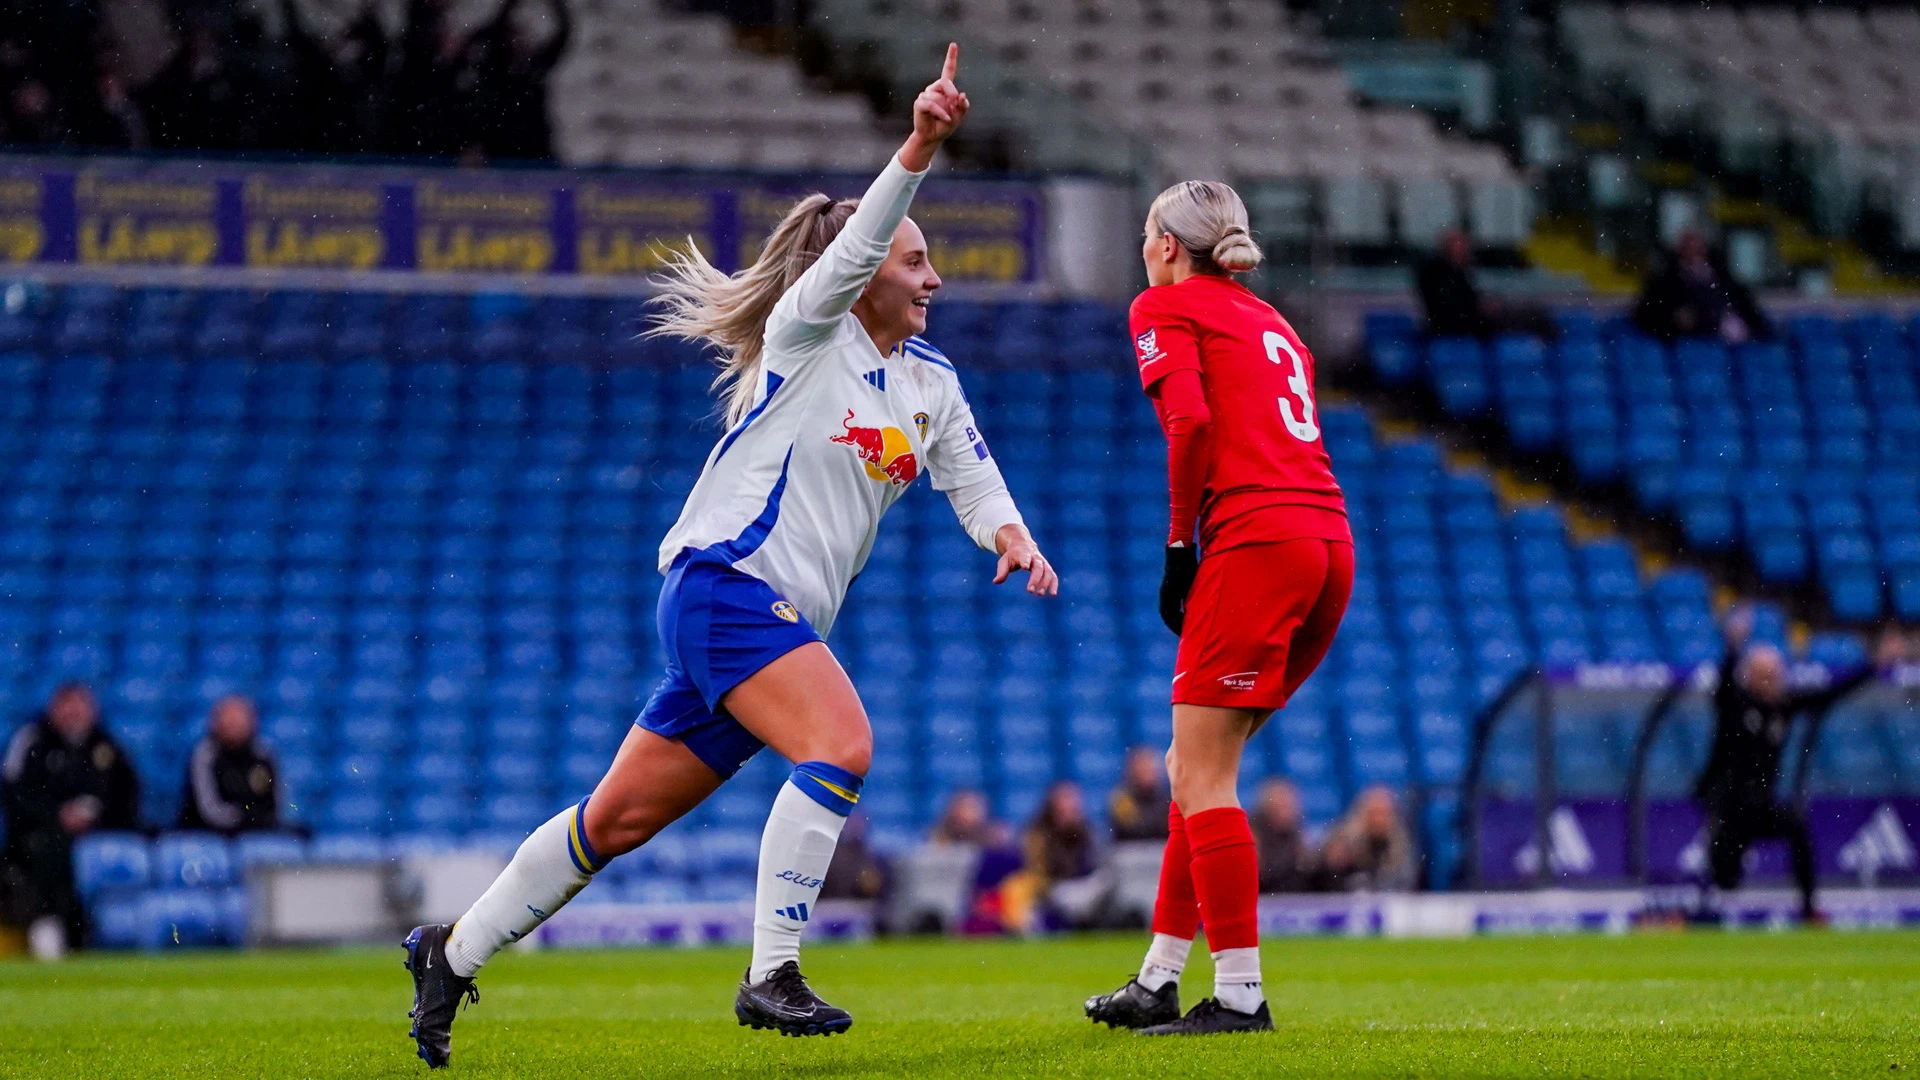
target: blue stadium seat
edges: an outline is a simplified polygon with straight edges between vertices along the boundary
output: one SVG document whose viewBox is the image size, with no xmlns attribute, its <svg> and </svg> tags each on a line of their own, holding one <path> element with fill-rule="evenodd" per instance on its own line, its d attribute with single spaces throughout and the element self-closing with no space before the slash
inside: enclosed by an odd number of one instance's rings
<svg viewBox="0 0 1920 1080">
<path fill-rule="evenodd" d="M 152 852 L 145 838 L 135 833 L 95 832 L 80 838 L 74 845 L 74 886 L 84 898 L 91 899 L 108 890 L 135 890 L 147 887 L 154 879 Z"/>
<path fill-rule="evenodd" d="M 155 844 L 154 883 L 163 888 L 177 887 L 194 889 L 224 886 L 233 880 L 232 853 L 225 839 L 215 834 L 187 833 L 170 833 L 162 836 Z"/>
</svg>

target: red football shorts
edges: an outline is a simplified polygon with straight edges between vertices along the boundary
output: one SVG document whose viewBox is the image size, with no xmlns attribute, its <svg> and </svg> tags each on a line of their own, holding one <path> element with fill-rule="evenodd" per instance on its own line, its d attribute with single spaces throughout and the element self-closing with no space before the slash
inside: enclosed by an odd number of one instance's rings
<svg viewBox="0 0 1920 1080">
<path fill-rule="evenodd" d="M 1257 709 L 1279 709 L 1318 666 L 1333 641 L 1351 594 L 1354 571 L 1353 546 L 1344 542 L 1305 538 L 1232 548 L 1204 558 L 1187 600 L 1172 692 L 1172 703 Z"/>
</svg>

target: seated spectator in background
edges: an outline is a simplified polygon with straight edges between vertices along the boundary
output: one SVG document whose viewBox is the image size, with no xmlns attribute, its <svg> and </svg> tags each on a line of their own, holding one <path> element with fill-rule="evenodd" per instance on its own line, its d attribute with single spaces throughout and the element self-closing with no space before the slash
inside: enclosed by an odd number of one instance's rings
<svg viewBox="0 0 1920 1080">
<path fill-rule="evenodd" d="M 1731 345 L 1772 336 L 1772 328 L 1749 290 L 1731 275 L 1723 261 L 1712 255 L 1701 232 L 1690 229 L 1681 234 L 1669 259 L 1659 272 L 1648 278 L 1633 313 L 1634 322 L 1645 332 L 1664 341 L 1690 336 L 1713 337 Z"/>
<path fill-rule="evenodd" d="M 1098 851 L 1080 787 L 1071 781 L 1063 780 L 1052 783 L 1023 839 L 1024 862 L 1022 872 L 1007 881 L 1001 891 L 1009 927 L 1018 930 L 1042 929 L 1048 926 L 1087 926 L 1106 898 L 1106 883 L 1098 873 Z"/>
<path fill-rule="evenodd" d="M 1425 315 L 1428 334 L 1432 336 L 1455 336 L 1484 337 L 1494 333 L 1496 306 L 1482 298 L 1472 278 L 1471 246 L 1464 231 L 1455 226 L 1441 230 L 1435 253 L 1420 264 L 1416 272 L 1416 282 Z"/>
<path fill-rule="evenodd" d="M 20 920 L 28 923 L 36 946 L 44 935 L 63 931 L 66 946 L 77 946 L 84 938 L 85 922 L 71 875 L 73 839 L 96 829 L 131 829 L 137 827 L 138 782 L 129 758 L 101 726 L 97 701 L 86 686 L 70 682 L 54 692 L 44 713 L 15 732 L 0 763 L 0 799 L 4 800 L 6 827 L 5 865 Z"/>
<path fill-rule="evenodd" d="M 1354 891 L 1388 891 L 1412 889 L 1417 883 L 1417 870 L 1411 837 L 1399 816 L 1394 795 L 1386 786 L 1373 786 L 1362 792 L 1349 814 L 1331 831 L 1322 852 L 1324 878 L 1330 888 Z"/>
<path fill-rule="evenodd" d="M 516 18 L 521 0 L 505 0 L 494 19 L 475 33 L 468 47 L 468 62 L 473 71 L 482 149 L 488 159 L 547 160 L 553 156 L 548 84 L 550 74 L 564 54 L 572 34 L 571 14 L 565 0 L 548 0 L 556 26 L 543 43 L 528 35 L 523 20 Z"/>
<path fill-rule="evenodd" d="M 211 831 L 232 835 L 250 831 L 267 831 L 279 828 L 277 769 L 272 755 L 257 737 L 257 717 L 254 705 L 244 697 L 233 695 L 219 699 L 209 711 L 207 733 L 194 747 L 189 758 L 178 828 Z"/>
<path fill-rule="evenodd" d="M 1109 816 L 1115 841 L 1166 841 L 1169 829 L 1170 794 L 1163 776 L 1163 756 L 1148 747 L 1134 747 L 1127 755 L 1121 784 L 1112 793 L 1109 802 Z"/>
<path fill-rule="evenodd" d="M 970 845 L 988 848 L 1008 844 L 1011 832 L 1004 825 L 991 819 L 985 797 L 972 789 L 962 789 L 952 793 L 940 818 L 935 825 L 930 836 L 930 843 L 950 845 Z"/>
<path fill-rule="evenodd" d="M 1259 870 L 1260 893 L 1302 892 L 1311 889 L 1317 869 L 1315 856 L 1306 839 L 1298 793 L 1290 782 L 1276 778 L 1262 784 L 1250 822 L 1255 840 Z"/>
<path fill-rule="evenodd" d="M 886 866 L 873 851 L 868 842 L 870 823 L 864 813 L 857 812 L 849 816 L 831 860 L 819 899 L 874 900 L 884 893 L 888 880 Z"/>
</svg>

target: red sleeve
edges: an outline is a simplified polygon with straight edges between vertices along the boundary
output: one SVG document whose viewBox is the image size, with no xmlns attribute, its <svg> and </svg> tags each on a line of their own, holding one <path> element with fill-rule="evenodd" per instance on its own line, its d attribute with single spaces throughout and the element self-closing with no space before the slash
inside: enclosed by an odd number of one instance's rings
<svg viewBox="0 0 1920 1080">
<path fill-rule="evenodd" d="M 1178 313 L 1166 292 L 1171 286 L 1148 288 L 1135 299 L 1130 310 L 1130 331 L 1133 337 L 1143 388 L 1149 388 L 1174 370 L 1188 370 L 1198 373 L 1202 370 L 1198 341 L 1190 320 Z"/>
<path fill-rule="evenodd" d="M 1169 545 L 1193 543 L 1209 471 L 1211 418 L 1199 372 L 1179 367 L 1153 382 L 1147 389 L 1168 441 L 1169 502 L 1170 506 Z"/>
</svg>

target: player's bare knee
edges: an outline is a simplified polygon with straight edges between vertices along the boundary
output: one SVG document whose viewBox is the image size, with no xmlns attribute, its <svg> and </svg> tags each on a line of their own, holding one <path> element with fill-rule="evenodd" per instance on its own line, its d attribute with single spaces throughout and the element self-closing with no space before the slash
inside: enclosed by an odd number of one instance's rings
<svg viewBox="0 0 1920 1080">
<path fill-rule="evenodd" d="M 1174 802 L 1182 808 L 1183 813 L 1190 814 L 1203 809 L 1232 804 L 1237 800 L 1236 773 L 1223 771 L 1204 759 L 1197 762 L 1175 757 L 1171 752 L 1168 760 L 1170 789 Z"/>
<path fill-rule="evenodd" d="M 822 761 L 846 770 L 857 776 L 866 777 L 871 765 L 872 753 L 872 739 L 870 731 L 864 731 L 858 734 L 849 734 L 841 738 L 817 740 L 814 750 L 806 760 Z"/>
<path fill-rule="evenodd" d="M 596 791 L 596 797 L 589 800 L 584 817 L 588 840 L 598 854 L 609 859 L 636 849 L 654 836 L 665 825 L 656 809 L 641 800 L 624 800 L 616 798 L 603 798 Z"/>
</svg>

